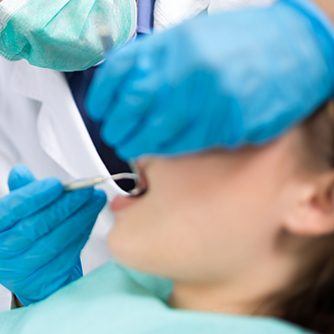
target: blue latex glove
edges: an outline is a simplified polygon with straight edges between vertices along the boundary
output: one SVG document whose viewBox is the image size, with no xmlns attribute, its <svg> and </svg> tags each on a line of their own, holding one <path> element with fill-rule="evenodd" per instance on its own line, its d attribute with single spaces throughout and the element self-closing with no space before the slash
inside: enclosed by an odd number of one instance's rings
<svg viewBox="0 0 334 334">
<path fill-rule="evenodd" d="M 231 11 L 192 20 L 175 28 L 131 44 L 119 51 L 111 54 L 94 79 L 87 103 L 91 117 L 96 121 L 102 121 L 102 136 L 109 145 L 114 146 L 122 157 L 129 160 L 144 155 L 173 155 L 191 153 L 218 147 L 232 149 L 249 144 L 262 144 L 277 137 L 308 116 L 327 99 L 334 95 L 334 29 L 322 12 L 306 0 L 281 0 L 268 7 L 251 7 L 238 11 Z"/>
<path fill-rule="evenodd" d="M 48 179 L 37 181 L 26 167 L 18 166 L 11 171 L 8 182 L 11 193 L 0 200 L 0 283 L 16 295 L 24 306 L 42 300 L 57 290 L 82 276 L 82 271 L 80 259 L 80 252 L 86 243 L 99 213 L 105 204 L 107 198 L 103 192 L 92 189 L 86 189 L 68 193 L 64 192 L 62 184 L 57 179 Z"/>
</svg>

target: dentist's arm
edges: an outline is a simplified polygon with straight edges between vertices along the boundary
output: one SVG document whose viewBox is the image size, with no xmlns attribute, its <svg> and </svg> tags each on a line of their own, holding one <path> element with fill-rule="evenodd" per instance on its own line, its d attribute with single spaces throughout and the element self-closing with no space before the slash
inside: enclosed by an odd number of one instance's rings
<svg viewBox="0 0 334 334">
<path fill-rule="evenodd" d="M 12 292 L 24 306 L 44 299 L 57 290 L 82 276 L 82 271 L 80 259 L 80 253 L 88 239 L 98 215 L 106 203 L 106 198 L 103 192 L 92 189 L 81 190 L 69 193 L 64 192 L 62 184 L 56 179 L 35 180 L 32 174 L 25 167 L 21 166 L 16 168 L 11 172 L 8 182 L 11 193 L 0 200 L 0 283 Z"/>
</svg>

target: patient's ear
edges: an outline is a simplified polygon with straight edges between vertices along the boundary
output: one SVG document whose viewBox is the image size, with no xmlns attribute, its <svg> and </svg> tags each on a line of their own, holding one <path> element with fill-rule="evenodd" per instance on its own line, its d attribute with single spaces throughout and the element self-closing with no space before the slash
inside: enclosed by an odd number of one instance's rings
<svg viewBox="0 0 334 334">
<path fill-rule="evenodd" d="M 295 204 L 291 209 L 285 220 L 284 226 L 287 231 L 294 235 L 307 236 L 320 236 L 332 233 L 334 232 L 334 173 L 331 172 L 315 179 L 312 183 L 304 184 L 298 192 L 298 197 Z"/>
</svg>

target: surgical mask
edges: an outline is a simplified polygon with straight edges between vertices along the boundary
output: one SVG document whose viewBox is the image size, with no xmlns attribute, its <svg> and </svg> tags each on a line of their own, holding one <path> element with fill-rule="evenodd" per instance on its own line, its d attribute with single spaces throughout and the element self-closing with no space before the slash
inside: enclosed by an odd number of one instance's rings
<svg viewBox="0 0 334 334">
<path fill-rule="evenodd" d="M 16 60 L 25 59 L 34 65 L 62 71 L 72 71 L 86 69 L 102 61 L 104 57 L 104 50 L 99 30 L 100 26 L 107 28 L 112 38 L 114 47 L 126 43 L 134 34 L 136 29 L 137 13 L 136 0 L 4 0 L 0 4 L 0 54 L 10 60 Z"/>
</svg>

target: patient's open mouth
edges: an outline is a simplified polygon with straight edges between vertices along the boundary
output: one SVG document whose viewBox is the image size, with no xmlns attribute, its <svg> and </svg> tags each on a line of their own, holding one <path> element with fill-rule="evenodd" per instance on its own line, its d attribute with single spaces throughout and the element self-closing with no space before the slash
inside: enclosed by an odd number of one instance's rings
<svg viewBox="0 0 334 334">
<path fill-rule="evenodd" d="M 133 169 L 136 174 L 137 174 L 138 178 L 136 185 L 136 186 L 130 193 L 130 197 L 135 198 L 133 197 L 138 197 L 142 196 L 147 192 L 148 188 L 148 181 L 143 166 L 139 163 L 137 163 L 133 165 Z"/>
<path fill-rule="evenodd" d="M 131 191 L 127 197 L 121 196 L 116 196 L 112 201 L 110 205 L 111 209 L 113 212 L 117 212 L 122 210 L 126 208 L 136 202 L 138 198 L 144 195 L 148 190 L 148 183 L 146 175 L 143 168 L 139 164 L 135 164 L 133 168 L 135 172 L 138 176 L 138 180 L 136 184 L 136 187 Z"/>
</svg>

